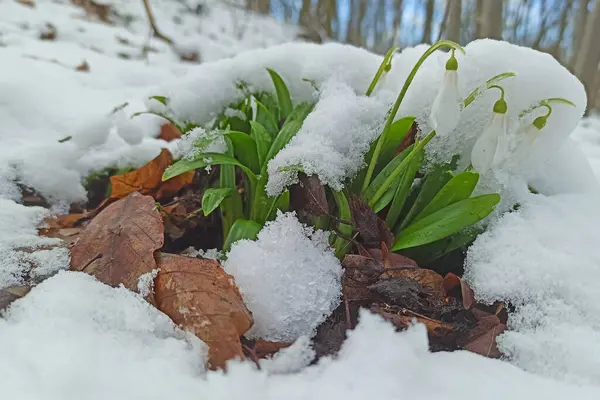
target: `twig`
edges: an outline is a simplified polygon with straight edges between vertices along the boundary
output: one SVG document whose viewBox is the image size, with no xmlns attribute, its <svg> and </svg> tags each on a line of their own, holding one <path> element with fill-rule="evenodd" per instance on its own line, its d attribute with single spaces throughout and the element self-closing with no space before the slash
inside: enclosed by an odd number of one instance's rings
<svg viewBox="0 0 600 400">
<path fill-rule="evenodd" d="M 167 43 L 171 46 L 174 46 L 174 42 L 169 38 L 162 34 L 157 27 L 156 22 L 149 4 L 149 0 L 142 0 L 144 5 L 145 10 L 151 27 L 153 32 L 153 36 Z"/>
</svg>

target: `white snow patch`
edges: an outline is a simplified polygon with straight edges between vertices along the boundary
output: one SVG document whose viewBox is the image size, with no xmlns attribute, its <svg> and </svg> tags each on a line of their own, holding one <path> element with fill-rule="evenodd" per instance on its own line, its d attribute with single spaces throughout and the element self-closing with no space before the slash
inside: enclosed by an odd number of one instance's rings
<svg viewBox="0 0 600 400">
<path fill-rule="evenodd" d="M 259 233 L 256 241 L 242 240 L 234 243 L 223 265 L 225 271 L 233 276 L 254 319 L 254 325 L 245 335 L 250 338 L 258 338 L 274 341 L 290 342 L 304 335 L 312 336 L 315 329 L 340 304 L 342 267 L 328 245 L 328 234 L 302 225 L 297 219 L 295 213 L 278 213 L 276 220 L 267 223 Z"/>
<path fill-rule="evenodd" d="M 36 282 L 62 269 L 68 268 L 70 259 L 69 252 L 65 247 L 61 247 L 62 241 L 58 239 L 38 236 L 36 227 L 45 217 L 50 215 L 47 209 L 36 207 L 26 207 L 9 200 L 0 198 L 0 250 L 0 289 L 10 286 L 26 284 L 25 279 L 28 275 Z"/>
<path fill-rule="evenodd" d="M 152 293 L 154 293 L 154 281 L 160 270 L 159 268 L 151 270 L 153 271 L 141 275 L 138 279 L 138 286 L 137 284 L 138 292 L 141 297 L 145 298 Z"/>
<path fill-rule="evenodd" d="M 549 197 L 532 195 L 518 212 L 506 214 L 487 232 L 479 236 L 473 246 L 469 249 L 465 275 L 478 297 L 485 302 L 506 301 L 517 308 L 509 314 L 508 330 L 500 340 L 500 349 L 507 354 L 512 362 L 524 369 L 558 379 L 587 384 L 600 384 L 600 291 L 597 283 L 600 279 L 600 254 L 597 249 L 600 236 L 600 214 L 598 210 L 600 195 L 563 194 Z"/>
<path fill-rule="evenodd" d="M 341 190 L 346 179 L 354 176 L 364 164 L 364 157 L 370 145 L 380 133 L 383 126 L 388 104 L 375 98 L 356 94 L 349 85 L 333 77 L 324 83 L 321 89 L 320 97 L 314 109 L 305 120 L 300 130 L 285 148 L 280 151 L 269 163 L 268 168 L 269 178 L 266 192 L 272 196 L 280 194 L 286 187 L 298 181 L 298 172 L 289 170 L 281 171 L 282 168 L 299 165 L 307 175 L 317 175 L 322 183 L 330 186 L 335 190 Z"/>
<path fill-rule="evenodd" d="M 279 351 L 271 358 L 260 360 L 260 367 L 272 374 L 287 374 L 299 372 L 310 364 L 314 358 L 316 354 L 312 347 L 312 344 L 309 337 L 303 336 L 297 339 L 292 345 Z"/>
</svg>

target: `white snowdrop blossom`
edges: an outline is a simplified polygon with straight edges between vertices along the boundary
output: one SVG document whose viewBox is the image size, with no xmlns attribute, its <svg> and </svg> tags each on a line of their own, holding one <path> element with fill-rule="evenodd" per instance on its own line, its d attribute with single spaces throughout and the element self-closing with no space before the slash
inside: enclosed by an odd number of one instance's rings
<svg viewBox="0 0 600 400">
<path fill-rule="evenodd" d="M 507 126 L 506 103 L 502 98 L 495 104 L 493 116 L 481 135 L 477 140 L 471 152 L 471 163 L 474 169 L 480 174 L 484 174 L 494 167 L 498 166 L 506 157 L 507 145 L 508 145 Z"/>
<path fill-rule="evenodd" d="M 540 134 L 541 129 L 534 124 L 530 124 L 521 129 L 520 129 L 517 135 L 518 136 L 517 140 L 518 140 L 516 148 L 511 158 L 511 166 L 516 168 L 524 165 L 535 141 L 536 141 Z"/>
<path fill-rule="evenodd" d="M 458 86 L 458 64 L 453 54 L 446 64 L 446 69 L 442 85 L 433 103 L 430 116 L 430 121 L 432 128 L 436 131 L 438 135 L 443 136 L 447 135 L 455 129 L 459 123 L 461 108 L 461 98 Z"/>
<path fill-rule="evenodd" d="M 136 145 L 141 143 L 143 139 L 144 135 L 141 127 L 131 120 L 122 109 L 115 114 L 115 118 L 116 130 L 119 136 L 126 141 L 129 145 Z"/>
</svg>

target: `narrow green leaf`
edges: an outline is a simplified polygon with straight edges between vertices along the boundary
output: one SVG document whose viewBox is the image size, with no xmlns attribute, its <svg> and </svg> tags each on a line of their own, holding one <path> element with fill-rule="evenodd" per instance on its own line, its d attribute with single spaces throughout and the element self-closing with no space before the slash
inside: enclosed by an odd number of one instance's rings
<svg viewBox="0 0 600 400">
<path fill-rule="evenodd" d="M 242 219 L 238 219 L 233 223 L 224 243 L 223 248 L 224 251 L 230 251 L 232 244 L 240 240 L 255 240 L 262 227 L 261 225 L 253 221 L 249 220 Z"/>
<path fill-rule="evenodd" d="M 150 96 L 149 99 L 153 99 L 156 100 L 164 105 L 167 105 L 168 101 L 168 98 L 164 96 Z"/>
<path fill-rule="evenodd" d="M 392 251 L 419 246 L 437 241 L 455 233 L 481 220 L 487 216 L 493 211 L 500 200 L 500 194 L 490 194 L 469 198 L 458 202 L 444 208 L 410 225 L 397 236 Z"/>
<path fill-rule="evenodd" d="M 256 181 L 257 178 L 253 171 L 233 157 L 219 153 L 202 153 L 192 160 L 182 159 L 178 161 L 166 169 L 161 180 L 165 181 L 186 172 L 211 165 L 231 165 L 240 167 L 246 174 L 249 179 Z"/>
<path fill-rule="evenodd" d="M 237 190 L 235 164 L 222 164 L 220 168 L 220 188 L 230 188 L 232 192 L 230 197 L 223 199 L 220 205 L 223 239 L 224 240 L 228 237 L 230 229 L 236 220 L 244 217 L 243 211 L 243 205 L 241 197 Z M 234 160 L 233 157 L 233 148 L 231 140 L 227 137 L 224 138 L 227 145 L 226 155 L 224 156 Z"/>
<path fill-rule="evenodd" d="M 213 211 L 222 203 L 224 199 L 232 195 L 234 189 L 230 187 L 223 187 L 221 188 L 210 188 L 205 191 L 202 200 L 202 210 L 205 216 L 208 216 Z"/>
<path fill-rule="evenodd" d="M 424 178 L 424 182 L 419 192 L 410 209 L 404 218 L 402 218 L 402 223 L 399 228 L 402 229 L 409 225 L 413 220 L 431 201 L 441 189 L 452 177 L 451 171 L 455 169 L 459 158 L 458 156 L 454 156 L 450 162 L 435 165 L 432 171 Z"/>
<path fill-rule="evenodd" d="M 393 196 L 394 190 L 392 187 L 384 192 L 389 195 L 387 196 L 383 196 L 376 202 L 371 205 L 371 199 L 387 179 L 405 159 L 412 151 L 415 145 L 411 145 L 392 159 L 373 180 L 365 192 L 364 197 L 365 201 L 370 204 L 374 209 L 379 208 L 379 211 L 389 204 Z M 389 196 L 391 190 L 392 197 Z M 384 197 L 386 197 L 387 202 L 385 202 Z"/>
<path fill-rule="evenodd" d="M 484 228 L 471 226 L 464 229 L 452 235 L 437 241 L 425 245 L 402 250 L 402 254 L 416 261 L 421 267 L 426 267 L 438 259 L 451 252 L 464 247 L 473 242 L 478 235 L 484 231 Z"/>
<path fill-rule="evenodd" d="M 285 191 L 280 195 L 275 198 L 272 198 L 272 205 L 267 220 L 271 220 L 275 219 L 278 210 L 285 212 L 289 210 L 290 200 L 290 195 L 289 191 Z"/>
<path fill-rule="evenodd" d="M 286 84 L 281 77 L 281 76 L 271 69 L 267 68 L 267 70 L 270 75 L 274 85 L 278 100 L 279 106 L 279 119 L 285 119 L 289 116 L 293 109 L 290 94 Z"/>
<path fill-rule="evenodd" d="M 281 151 L 297 133 L 300 129 L 305 119 L 312 110 L 315 105 L 308 103 L 302 103 L 295 108 L 289 116 L 276 137 L 273 141 L 266 158 L 265 163 L 267 163 L 280 151 Z"/>
<path fill-rule="evenodd" d="M 270 148 L 272 144 L 272 138 L 263 125 L 255 121 L 250 122 L 252 128 L 251 133 L 256 143 L 257 154 L 259 162 L 261 169 L 265 164 L 266 159 Z"/>
<path fill-rule="evenodd" d="M 479 180 L 479 174 L 475 172 L 465 171 L 451 178 L 427 206 L 419 213 L 415 219 L 417 221 L 445 207 L 470 197 L 474 190 Z"/>
<path fill-rule="evenodd" d="M 395 121 L 391 126 L 386 140 L 383 145 L 381 153 L 377 164 L 381 166 L 387 165 L 392 158 L 402 142 L 402 141 L 411 127 L 416 117 L 408 116 Z"/>
<path fill-rule="evenodd" d="M 409 161 L 400 177 L 400 181 L 396 188 L 393 200 L 390 208 L 386 217 L 386 223 L 392 230 L 395 227 L 410 191 L 412 184 L 424 158 L 424 153 L 423 149 L 418 149 L 414 157 Z"/>
<path fill-rule="evenodd" d="M 183 131 L 184 127 L 177 122 L 171 117 L 165 114 L 157 112 L 149 111 L 140 111 L 142 112 L 137 112 L 132 115 L 131 118 L 137 117 L 137 116 L 146 114 L 153 115 L 160 117 L 166 120 L 178 128 L 178 129 L 183 135 Z"/>
<path fill-rule="evenodd" d="M 345 194 L 342 192 L 331 191 L 337 206 L 338 212 L 338 216 L 340 220 L 349 221 L 353 220 L 348 200 Z M 342 260 L 346 253 L 351 250 L 351 243 L 347 240 L 338 236 L 334 242 L 335 255 Z M 337 231 L 344 236 L 350 238 L 353 233 L 353 229 L 352 225 L 342 223 L 338 223 Z"/>
<path fill-rule="evenodd" d="M 241 163 L 245 165 L 255 173 L 260 173 L 260 164 L 257 152 L 257 143 L 253 137 L 243 132 L 235 131 L 229 131 L 227 134 L 231 140 L 233 147 L 235 156 Z"/>
<path fill-rule="evenodd" d="M 257 107 L 256 122 L 261 124 L 266 130 L 272 139 L 276 137 L 279 132 L 278 122 L 274 114 L 268 110 L 268 108 L 260 101 L 256 100 Z M 279 112 L 277 108 L 275 108 L 275 112 Z"/>
</svg>

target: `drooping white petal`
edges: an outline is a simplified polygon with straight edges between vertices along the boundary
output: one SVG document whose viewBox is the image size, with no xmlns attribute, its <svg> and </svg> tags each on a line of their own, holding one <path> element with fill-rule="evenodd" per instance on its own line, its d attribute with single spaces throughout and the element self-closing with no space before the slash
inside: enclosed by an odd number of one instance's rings
<svg viewBox="0 0 600 400">
<path fill-rule="evenodd" d="M 136 145 L 142 142 L 144 135 L 142 129 L 129 118 L 122 109 L 115 114 L 116 129 L 119 136 L 125 140 L 128 144 L 132 145 Z"/>
<path fill-rule="evenodd" d="M 492 168 L 504 160 L 506 156 L 507 142 L 506 128 L 507 124 L 506 118 L 506 114 L 494 113 L 491 119 L 483 133 L 477 140 L 471 152 L 471 163 L 474 169 L 481 174 L 484 174 Z"/>
<path fill-rule="evenodd" d="M 528 124 L 524 129 L 519 130 L 517 140 L 518 140 L 515 151 L 511 158 L 512 158 L 511 166 L 515 167 L 519 167 L 525 164 L 530 153 L 534 143 L 540 134 L 540 130 L 532 124 Z"/>
<path fill-rule="evenodd" d="M 461 98 L 458 86 L 458 74 L 456 70 L 446 70 L 442 85 L 433 103 L 430 116 L 430 122 L 434 130 L 436 130 L 438 136 L 442 136 L 447 135 L 455 129 L 459 122 L 461 109 Z"/>
</svg>

